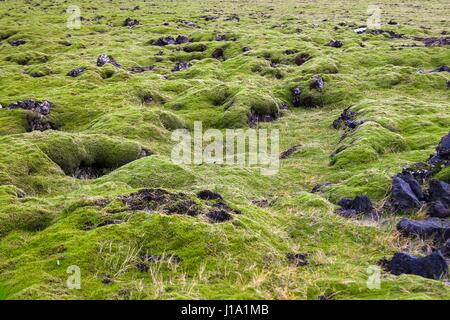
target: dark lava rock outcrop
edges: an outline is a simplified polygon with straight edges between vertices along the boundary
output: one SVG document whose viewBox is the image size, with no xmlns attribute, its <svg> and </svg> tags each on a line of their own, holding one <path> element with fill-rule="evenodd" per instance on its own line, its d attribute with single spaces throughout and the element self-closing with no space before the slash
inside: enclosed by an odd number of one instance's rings
<svg viewBox="0 0 450 320">
<path fill-rule="evenodd" d="M 96 65 L 99 67 L 101 67 L 108 63 L 118 68 L 122 67 L 121 66 L 114 58 L 109 56 L 106 54 L 102 54 L 97 58 Z"/>
<path fill-rule="evenodd" d="M 176 21 L 178 23 L 188 27 L 197 27 L 196 23 L 194 22 L 180 19 Z"/>
<path fill-rule="evenodd" d="M 27 115 L 28 131 L 43 131 L 52 129 L 56 129 L 56 127 L 50 120 L 48 116 L 52 107 L 51 103 L 47 101 L 21 100 L 9 105 L 4 109 L 8 110 L 19 109 L 23 109 L 29 111 Z"/>
<path fill-rule="evenodd" d="M 445 218 L 450 217 L 450 185 L 445 182 L 436 180 L 432 180 L 430 183 L 429 192 L 429 200 L 428 198 L 429 204 L 428 212 L 432 217 Z"/>
<path fill-rule="evenodd" d="M 18 109 L 18 108 L 32 111 L 40 114 L 45 116 L 49 114 L 51 109 L 52 105 L 50 102 L 46 101 L 41 101 L 43 102 L 31 100 L 22 100 L 11 104 L 6 107 L 7 110 Z"/>
<path fill-rule="evenodd" d="M 131 211 L 145 211 L 149 212 L 160 211 L 175 214 L 186 214 L 192 216 L 196 216 L 202 213 L 201 207 L 193 200 L 186 196 L 172 193 L 162 189 L 144 189 L 122 198 L 123 203 L 126 204 Z"/>
<path fill-rule="evenodd" d="M 450 74 L 450 67 L 449 67 L 445 65 L 441 66 L 431 71 L 431 73 L 445 72 L 449 72 Z"/>
<path fill-rule="evenodd" d="M 416 37 L 415 40 L 420 41 L 422 41 L 426 47 L 446 46 L 449 46 L 450 44 L 450 37 L 444 37 L 440 38 L 436 37 L 426 38 L 420 38 Z"/>
<path fill-rule="evenodd" d="M 407 236 L 418 237 L 422 239 L 432 239 L 437 242 L 441 242 L 450 239 L 450 220 L 446 220 L 437 218 L 431 218 L 424 220 L 418 220 L 402 219 L 397 225 L 397 229 L 402 235 Z"/>
<path fill-rule="evenodd" d="M 125 26 L 131 29 L 140 24 L 140 21 L 139 20 L 128 17 L 123 23 L 123 26 Z"/>
<path fill-rule="evenodd" d="M 225 33 L 223 34 L 219 34 L 215 36 L 215 40 L 218 41 L 225 41 L 227 37 L 227 34 Z"/>
<path fill-rule="evenodd" d="M 301 144 L 297 144 L 282 152 L 279 157 L 280 160 L 285 159 L 289 157 L 293 154 L 297 152 L 300 148 L 302 146 Z"/>
<path fill-rule="evenodd" d="M 203 52 L 207 50 L 208 48 L 208 46 L 204 44 L 199 44 L 197 45 L 189 46 L 185 46 L 182 50 L 188 53 L 197 52 Z"/>
<path fill-rule="evenodd" d="M 450 185 L 446 182 L 433 179 L 434 176 L 450 164 L 450 133 L 442 138 L 436 149 L 436 154 L 432 155 L 426 163 L 417 163 L 411 166 L 404 168 L 401 174 L 396 175 L 393 179 L 390 200 L 386 203 L 395 211 L 407 211 L 416 210 L 425 205 L 429 215 L 441 218 L 450 217 Z"/>
<path fill-rule="evenodd" d="M 343 42 L 339 40 L 332 40 L 326 44 L 328 45 L 326 46 L 337 48 L 341 48 L 343 46 Z"/>
<path fill-rule="evenodd" d="M 204 15 L 200 17 L 206 21 L 214 21 L 218 19 L 220 17 L 216 16 Z"/>
<path fill-rule="evenodd" d="M 444 157 L 448 158 L 450 155 L 450 133 L 449 133 L 441 139 L 436 149 L 438 157 Z"/>
<path fill-rule="evenodd" d="M 371 31 L 370 29 L 370 33 L 375 35 L 386 34 L 391 38 L 396 39 L 403 38 L 404 35 L 403 34 L 399 34 L 393 31 L 387 30 L 376 29 L 372 29 Z"/>
<path fill-rule="evenodd" d="M 414 256 L 408 253 L 401 252 L 394 255 L 390 261 L 383 261 L 381 264 L 386 270 L 395 275 L 408 274 L 416 275 L 431 279 L 439 280 L 448 276 L 448 265 L 442 254 L 438 251 L 424 257 L 420 257 Z"/>
<path fill-rule="evenodd" d="M 447 240 L 445 244 L 440 248 L 439 249 L 439 250 L 444 257 L 448 259 L 450 259 L 450 239 L 448 240 Z"/>
<path fill-rule="evenodd" d="M 75 170 L 72 176 L 77 179 L 88 180 L 92 179 L 96 179 L 107 174 L 111 172 L 113 170 L 110 168 L 101 168 L 85 166 L 81 166 Z"/>
<path fill-rule="evenodd" d="M 316 75 L 312 77 L 312 80 L 310 84 L 310 88 L 313 89 L 314 89 L 320 92 L 323 92 L 325 83 L 324 79 L 319 75 Z"/>
<path fill-rule="evenodd" d="M 212 54 L 212 57 L 216 59 L 224 59 L 224 52 L 223 48 L 218 48 L 214 50 Z"/>
<path fill-rule="evenodd" d="M 350 198 L 343 198 L 337 203 L 342 208 L 336 209 L 336 213 L 344 217 L 350 218 L 354 217 L 367 215 L 374 219 L 378 217 L 376 210 L 375 210 L 371 201 L 367 196 L 363 195 L 357 195 L 354 199 Z"/>
<path fill-rule="evenodd" d="M 349 108 L 344 109 L 338 118 L 333 121 L 332 127 L 335 129 L 348 129 L 346 128 L 354 129 L 358 126 L 366 122 L 365 120 L 355 120 L 357 113 L 350 110 L 351 107 L 347 107 Z"/>
<path fill-rule="evenodd" d="M 219 194 L 210 190 L 203 190 L 196 194 L 199 199 L 206 200 L 224 200 L 222 196 Z"/>
<path fill-rule="evenodd" d="M 315 185 L 314 186 L 311 190 L 310 192 L 312 193 L 316 193 L 321 192 L 324 187 L 330 186 L 334 183 L 328 182 L 321 182 L 323 183 L 319 183 Z"/>
<path fill-rule="evenodd" d="M 177 63 L 176 61 L 174 68 L 173 66 L 172 72 L 177 72 L 185 70 L 189 68 L 191 64 L 185 61 L 178 61 Z"/>
<path fill-rule="evenodd" d="M 185 35 L 178 35 L 176 39 L 175 40 L 175 44 L 185 44 L 189 42 L 189 38 Z"/>
<path fill-rule="evenodd" d="M 86 69 L 83 67 L 79 67 L 81 68 L 76 68 L 70 71 L 67 75 L 73 77 L 77 77 L 83 73 Z"/>
<path fill-rule="evenodd" d="M 294 107 L 300 107 L 301 105 L 301 89 L 297 87 L 297 88 L 292 89 L 292 102 Z"/>
<path fill-rule="evenodd" d="M 158 39 L 155 41 L 151 41 L 150 44 L 156 46 L 163 46 L 175 44 L 175 38 L 174 38 L 171 36 L 165 36 L 167 37 L 162 37 Z"/>
<path fill-rule="evenodd" d="M 149 44 L 155 46 L 164 46 L 178 44 L 184 44 L 189 43 L 189 38 L 185 35 L 178 35 L 176 38 L 169 36 L 162 37 L 156 40 L 150 41 Z"/>
<path fill-rule="evenodd" d="M 274 121 L 278 118 L 278 114 L 260 114 L 254 110 L 252 110 L 250 115 L 248 118 L 248 124 L 249 128 L 253 128 L 257 123 L 262 122 L 270 122 Z"/>
<path fill-rule="evenodd" d="M 308 259 L 309 254 L 307 253 L 288 253 L 287 252 L 286 257 L 290 264 L 291 264 L 296 267 L 300 267 L 309 265 L 310 263 Z"/>
<path fill-rule="evenodd" d="M 150 213 L 158 211 L 169 214 L 176 214 L 194 216 L 192 217 L 203 215 L 211 222 L 222 222 L 231 220 L 233 214 L 239 214 L 240 211 L 229 207 L 220 195 L 208 190 L 201 191 L 197 196 L 207 201 L 206 203 L 202 203 L 186 194 L 182 193 L 172 193 L 162 189 L 143 189 L 137 192 L 120 198 L 130 211 L 145 211 Z"/>
<path fill-rule="evenodd" d="M 17 40 L 9 41 L 9 43 L 10 45 L 15 47 L 20 46 L 27 43 L 26 40 L 21 39 Z"/>
<path fill-rule="evenodd" d="M 296 50 L 288 49 L 284 51 L 284 54 L 289 55 L 295 54 L 297 51 Z"/>
<path fill-rule="evenodd" d="M 216 223 L 223 222 L 227 221 L 232 219 L 232 216 L 227 212 L 223 210 L 214 210 L 206 214 L 207 218 L 211 221 Z"/>
<path fill-rule="evenodd" d="M 408 174 L 401 174 L 394 177 L 392 184 L 392 188 L 391 193 L 392 200 L 391 202 L 395 210 L 407 210 L 416 209 L 420 208 L 421 204 L 421 200 L 423 199 L 423 194 L 420 186 L 416 180 L 412 176 Z"/>
<path fill-rule="evenodd" d="M 294 62 L 297 66 L 301 66 L 302 65 L 307 61 L 311 59 L 311 57 L 310 55 L 306 53 L 303 53 L 295 57 Z"/>
<path fill-rule="evenodd" d="M 48 118 L 39 114 L 28 114 L 27 117 L 28 127 L 28 131 L 40 131 L 53 130 L 57 129 L 56 125 L 51 122 Z"/>
</svg>

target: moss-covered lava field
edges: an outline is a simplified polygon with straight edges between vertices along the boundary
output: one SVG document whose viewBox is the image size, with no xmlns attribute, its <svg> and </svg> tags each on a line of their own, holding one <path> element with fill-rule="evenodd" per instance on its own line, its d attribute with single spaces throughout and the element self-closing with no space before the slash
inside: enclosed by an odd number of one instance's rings
<svg viewBox="0 0 450 320">
<path fill-rule="evenodd" d="M 0 0 L 0 299 L 449 299 L 450 211 L 450 74 L 450 2 L 441 0 L 419 1 L 357 0 L 275 1 L 265 0 L 213 1 L 25 0 Z M 204 129 L 278 129 L 281 157 L 278 173 L 262 175 L 260 167 L 212 163 L 180 164 L 172 162 L 172 133 L 179 128 L 193 131 L 195 121 L 201 121 Z M 402 227 L 402 223 L 430 223 L 441 224 L 426 235 Z M 68 285 L 74 265 L 80 276 L 79 289 Z M 376 28 L 367 25 L 375 11 L 382 24 Z M 379 275 L 378 287 L 369 285 Z M 413 263 L 419 270 L 403 264 Z"/>
</svg>

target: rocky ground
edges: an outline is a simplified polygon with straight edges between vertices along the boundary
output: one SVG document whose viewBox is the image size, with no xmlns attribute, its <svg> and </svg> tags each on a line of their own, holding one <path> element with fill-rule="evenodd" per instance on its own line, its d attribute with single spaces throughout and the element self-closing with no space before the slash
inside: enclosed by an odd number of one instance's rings
<svg viewBox="0 0 450 320">
<path fill-rule="evenodd" d="M 71 15 L 68 1 L 0 1 L 0 247 L 0 299 L 209 299 L 450 299 L 448 276 L 450 225 L 450 66 L 449 4 L 444 1 L 378 1 L 382 25 L 378 28 L 367 28 L 368 1 L 138 1 L 79 1 L 81 29 L 69 29 L 66 24 Z M 178 165 L 171 162 L 171 131 L 181 128 L 193 129 L 194 121 L 203 121 L 203 128 L 267 128 L 280 130 L 280 169 L 277 175 L 263 176 L 258 166 L 246 167 L 213 164 Z M 66 284 L 68 266 L 80 267 L 81 289 L 69 289 Z M 378 266 L 382 269 L 380 289 L 367 287 L 368 268 Z"/>
</svg>

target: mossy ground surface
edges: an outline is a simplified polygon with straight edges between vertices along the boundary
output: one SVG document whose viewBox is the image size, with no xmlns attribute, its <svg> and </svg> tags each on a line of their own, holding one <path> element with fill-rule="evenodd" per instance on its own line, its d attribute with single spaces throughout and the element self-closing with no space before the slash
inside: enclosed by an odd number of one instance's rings
<svg viewBox="0 0 450 320">
<path fill-rule="evenodd" d="M 400 40 L 383 35 L 357 34 L 352 30 L 366 23 L 369 1 L 102 1 L 36 1 L 8 0 L 0 2 L 0 103 L 5 106 L 22 99 L 48 100 L 54 104 L 49 117 L 59 130 L 28 133 L 25 110 L 0 110 L 0 299 L 318 299 L 450 299 L 449 284 L 415 276 L 383 274 L 380 290 L 367 289 L 368 267 L 402 249 L 420 254 L 424 243 L 402 238 L 394 231 L 398 216 L 384 216 L 380 222 L 349 220 L 333 214 L 336 202 L 342 197 L 364 194 L 379 203 L 388 195 L 391 177 L 407 164 L 425 160 L 450 127 L 450 91 L 446 86 L 450 73 L 428 73 L 439 66 L 450 63 L 449 47 L 425 47 L 413 37 L 438 37 L 450 28 L 447 14 L 450 9 L 448 1 L 378 1 L 384 29 L 406 35 Z M 185 127 L 192 130 L 194 121 L 202 121 L 205 128 L 245 128 L 252 110 L 263 114 L 282 115 L 275 121 L 258 127 L 280 129 L 281 151 L 301 143 L 299 151 L 282 162 L 278 175 L 262 176 L 259 169 L 222 165 L 177 165 L 171 162 L 171 130 Z M 213 224 L 203 217 L 137 212 L 110 213 L 120 203 L 116 200 L 141 188 L 160 188 L 190 194 L 207 188 L 220 193 L 231 206 L 243 212 L 228 222 Z M 332 121 L 349 105 L 367 122 L 341 141 L 342 132 L 331 128 Z M 79 165 L 94 165 L 112 169 L 109 174 L 87 181 L 70 176 Z M 195 42 L 186 45 L 150 46 L 148 41 L 184 34 Z M 84 18 L 80 30 L 67 29 L 68 5 L 78 5 Z M 66 288 L 67 268 L 72 265 L 81 267 L 81 290 Z M 315 108 L 292 108 L 291 89 L 302 86 L 302 99 L 316 104 Z M 142 252 L 164 257 L 150 265 L 147 273 L 135 268 Z M 285 257 L 290 252 L 308 253 L 309 266 L 293 267 Z M 121 64 L 120 69 L 110 65 L 96 67 L 96 58 L 104 52 Z M 326 84 L 322 94 L 308 87 L 313 75 L 322 75 Z M 122 219 L 124 223 L 85 230 L 86 223 L 98 223 L 106 219 Z M 178 72 L 170 71 L 178 60 L 190 61 L 190 69 Z M 128 16 L 142 22 L 131 30 L 121 25 Z M 316 183 L 333 182 L 316 195 L 309 192 Z M 262 209 L 251 202 L 265 198 L 271 200 L 271 205 Z M 79 66 L 87 69 L 75 79 L 66 74 Z M 295 57 L 306 52 L 311 58 L 298 67 Z M 155 66 L 153 70 L 137 74 L 129 71 L 135 67 Z M 333 39 L 345 42 L 341 49 L 324 45 Z M 224 48 L 223 60 L 210 57 L 216 48 Z M 21 39 L 28 41 L 17 48 L 7 42 Z M 215 41 L 216 35 L 226 33 L 226 41 Z M 149 150 L 153 155 L 139 158 L 141 150 Z M 283 102 L 289 105 L 287 112 L 278 110 Z M 195 21 L 194 28 L 178 20 Z M 205 21 L 203 15 L 214 16 L 217 20 Z M 226 18 L 238 13 L 240 21 Z M 102 283 L 106 273 L 112 283 Z M 287 49 L 297 52 L 286 56 Z"/>
</svg>

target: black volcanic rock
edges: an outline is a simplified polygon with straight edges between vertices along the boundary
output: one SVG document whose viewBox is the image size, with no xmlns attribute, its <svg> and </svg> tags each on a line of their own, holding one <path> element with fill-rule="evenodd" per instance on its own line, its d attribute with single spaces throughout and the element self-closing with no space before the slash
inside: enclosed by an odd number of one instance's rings
<svg viewBox="0 0 450 320">
<path fill-rule="evenodd" d="M 296 144 L 298 145 L 295 145 L 282 152 L 279 157 L 280 160 L 285 159 L 289 157 L 293 154 L 297 152 L 300 147 L 303 146 L 300 144 Z"/>
<path fill-rule="evenodd" d="M 312 57 L 310 55 L 306 53 L 303 53 L 295 57 L 294 62 L 297 66 L 301 66 L 302 65 Z"/>
<path fill-rule="evenodd" d="M 9 41 L 9 43 L 10 45 L 15 47 L 20 46 L 27 43 L 27 41 L 22 39 L 17 40 Z"/>
<path fill-rule="evenodd" d="M 296 267 L 300 267 L 309 265 L 310 263 L 308 259 L 309 254 L 307 253 L 288 253 L 287 252 L 286 257 L 290 264 L 294 265 Z"/>
<path fill-rule="evenodd" d="M 206 215 L 208 219 L 212 222 L 217 223 L 224 222 L 229 220 L 233 218 L 232 217 L 229 213 L 224 210 L 216 210 L 211 212 Z"/>
<path fill-rule="evenodd" d="M 99 67 L 101 67 L 108 63 L 113 65 L 114 66 L 119 68 L 121 66 L 115 59 L 111 57 L 106 54 L 101 54 L 97 59 L 96 65 Z"/>
<path fill-rule="evenodd" d="M 343 46 L 343 42 L 339 40 L 332 40 L 326 44 L 328 45 L 326 46 L 337 48 L 341 48 Z"/>
<path fill-rule="evenodd" d="M 162 37 L 158 39 L 155 41 L 151 42 L 151 45 L 158 46 L 162 46 L 171 45 L 176 43 L 176 40 L 171 36 L 165 36 L 167 37 Z"/>
<path fill-rule="evenodd" d="M 366 122 L 365 120 L 355 120 L 356 114 L 357 113 L 350 110 L 351 107 L 347 107 L 349 108 L 344 109 L 338 118 L 333 121 L 332 126 L 335 129 L 348 129 L 346 128 L 354 129 L 360 125 Z"/>
<path fill-rule="evenodd" d="M 357 195 L 354 199 L 350 198 L 342 198 L 337 204 L 342 208 L 336 209 L 336 213 L 347 218 L 354 217 L 361 215 L 370 215 L 373 219 L 378 217 L 376 210 L 375 210 L 371 201 L 367 196 L 363 195 Z"/>
<path fill-rule="evenodd" d="M 225 41 L 226 39 L 226 34 L 218 34 L 217 36 L 216 34 L 215 40 L 218 41 Z"/>
<path fill-rule="evenodd" d="M 223 197 L 219 194 L 210 190 L 204 190 L 197 193 L 197 197 L 203 200 L 223 200 Z"/>
<path fill-rule="evenodd" d="M 140 24 L 139 20 L 130 18 L 129 16 L 123 23 L 123 26 L 126 26 L 131 29 L 132 28 L 135 26 Z"/>
<path fill-rule="evenodd" d="M 422 41 L 425 45 L 427 47 L 446 46 L 449 46 L 450 44 L 450 37 L 444 37 L 440 38 L 436 37 L 424 38 L 418 38 L 418 37 L 414 39 L 420 41 Z"/>
<path fill-rule="evenodd" d="M 175 65 L 172 70 L 172 72 L 176 72 L 185 70 L 189 68 L 190 64 L 184 61 L 177 61 Z"/>
<path fill-rule="evenodd" d="M 439 250 L 444 257 L 448 259 L 450 259 L 450 239 L 445 242 L 445 243 Z"/>
<path fill-rule="evenodd" d="M 402 173 L 396 176 L 400 178 L 409 185 L 414 194 L 417 198 L 419 200 L 423 200 L 425 197 L 424 193 L 421 186 L 414 176 L 409 173 Z"/>
<path fill-rule="evenodd" d="M 444 258 L 440 252 L 436 252 L 424 257 L 417 257 L 407 253 L 401 252 L 395 254 L 391 260 L 387 262 L 385 266 L 386 270 L 395 275 L 408 274 L 418 275 L 427 278 L 437 280 L 448 276 L 448 265 Z"/>
<path fill-rule="evenodd" d="M 70 71 L 67 75 L 72 77 L 76 77 L 82 74 L 86 69 L 82 67 L 78 68 L 76 68 Z"/>
<path fill-rule="evenodd" d="M 396 210 L 410 210 L 415 208 L 419 208 L 421 205 L 420 201 L 417 196 L 414 192 L 409 184 L 399 176 L 395 176 L 393 180 L 392 185 L 392 189 L 391 193 L 392 203 Z"/>
<path fill-rule="evenodd" d="M 450 67 L 449 67 L 445 65 L 441 66 L 431 71 L 431 73 L 445 72 L 449 72 L 450 74 Z"/>
<path fill-rule="evenodd" d="M 175 44 L 184 44 L 189 42 L 189 38 L 187 36 L 183 35 L 178 35 L 176 39 L 175 40 Z"/>
<path fill-rule="evenodd" d="M 43 102 L 31 100 L 22 100 L 11 104 L 6 107 L 7 110 L 18 109 L 18 108 L 33 111 L 40 114 L 45 116 L 49 114 L 51 109 L 52 105 L 50 102 L 46 101 L 41 101 Z"/>
<path fill-rule="evenodd" d="M 216 59 L 223 59 L 224 57 L 224 50 L 222 48 L 218 48 L 214 50 L 212 54 L 212 57 Z"/>
<path fill-rule="evenodd" d="M 314 75 L 310 84 L 310 88 L 313 89 L 318 90 L 316 91 L 322 92 L 324 89 L 324 80 L 321 76 L 317 75 Z"/>
<path fill-rule="evenodd" d="M 443 157 L 450 156 L 450 131 L 447 135 L 442 138 L 436 149 L 437 153 L 438 156 Z"/>
<path fill-rule="evenodd" d="M 418 220 L 402 219 L 397 225 L 397 230 L 402 234 L 406 236 L 415 236 L 424 239 L 431 238 L 438 242 L 443 241 L 450 239 L 450 220 L 446 220 L 437 218 L 431 218 L 424 220 Z"/>
<path fill-rule="evenodd" d="M 450 217 L 450 185 L 445 182 L 436 180 L 432 180 L 430 183 L 429 194 L 429 203 L 430 201 L 429 213 L 432 217 L 445 218 Z"/>
<path fill-rule="evenodd" d="M 294 107 L 299 107 L 301 105 L 301 101 L 300 97 L 301 93 L 302 92 L 300 88 L 297 87 L 297 88 L 292 89 L 292 102 Z"/>
</svg>

